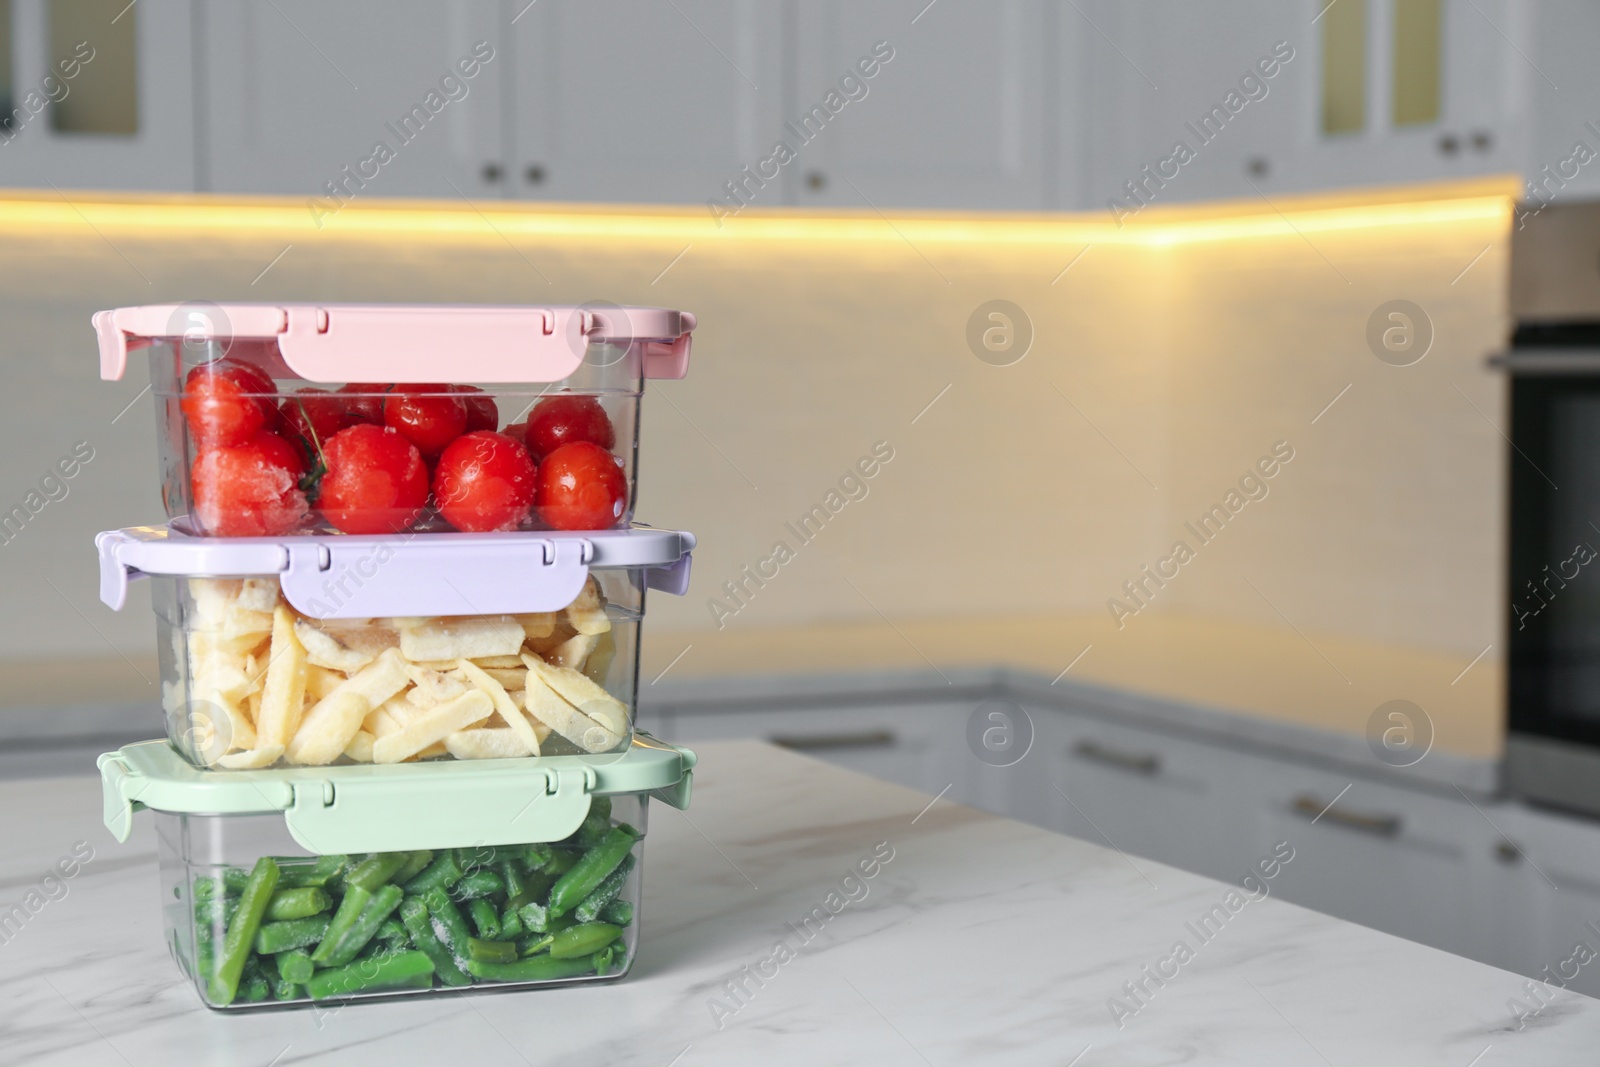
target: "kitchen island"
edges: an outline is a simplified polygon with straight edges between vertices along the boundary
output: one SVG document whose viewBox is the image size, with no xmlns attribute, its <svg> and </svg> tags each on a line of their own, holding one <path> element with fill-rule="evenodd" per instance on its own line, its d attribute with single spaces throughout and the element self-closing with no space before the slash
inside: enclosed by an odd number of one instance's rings
<svg viewBox="0 0 1600 1067">
<path fill-rule="evenodd" d="M 630 977 L 611 985 L 433 997 L 222 1015 L 205 1009 L 163 946 L 151 820 L 141 815 L 132 841 L 119 847 L 101 825 L 100 782 L 91 776 L 0 783 L 0 798 L 11 813 L 0 863 L 0 914 L 36 890 L 43 906 L 0 930 L 0 1062 L 31 1065 L 302 1064 L 643 1065 L 876 1063 L 1109 1065 L 1174 1063 L 1493 1066 L 1591 1063 L 1600 1044 L 1600 1001 L 1549 988 L 1537 999 L 1527 979 L 1276 901 L 1271 885 L 1304 846 L 1287 840 L 1227 884 L 1119 853 L 1114 843 L 1078 841 L 857 775 L 752 741 L 701 745 L 693 805 L 686 814 L 653 804 L 644 864 L 641 953 Z M 84 860 L 69 880 L 46 876 L 62 858 Z"/>
</svg>

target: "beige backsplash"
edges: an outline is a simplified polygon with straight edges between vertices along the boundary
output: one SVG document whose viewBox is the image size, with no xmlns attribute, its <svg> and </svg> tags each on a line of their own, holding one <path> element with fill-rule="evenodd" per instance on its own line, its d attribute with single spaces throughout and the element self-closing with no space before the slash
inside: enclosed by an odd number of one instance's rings
<svg viewBox="0 0 1600 1067">
<path fill-rule="evenodd" d="M 93 532 L 160 518 L 150 406 L 142 368 L 120 383 L 98 382 L 88 314 L 99 307 L 180 299 L 646 303 L 688 308 L 701 318 L 688 380 L 653 384 L 645 404 L 639 516 L 700 535 L 691 596 L 652 598 L 645 645 L 646 681 L 692 644 L 668 676 L 1008 662 L 1055 674 L 1090 644 L 1071 676 L 1357 732 L 1381 702 L 1405 697 L 1430 711 L 1443 749 L 1492 756 L 1501 746 L 1504 552 L 1503 386 L 1482 360 L 1506 335 L 1509 207 L 1448 210 L 1509 189 L 1502 183 L 1370 194 L 1364 201 L 1423 203 L 1419 210 L 1319 213 L 1331 202 L 1228 205 L 1184 213 L 1147 211 L 1122 234 L 1095 218 L 975 221 L 961 234 L 950 220 L 851 218 L 780 229 L 781 217 L 748 212 L 719 231 L 697 213 L 635 213 L 549 235 L 528 222 L 385 234 L 354 205 L 322 229 L 241 215 L 228 224 L 79 205 L 99 229 L 68 221 L 8 226 L 0 254 L 6 508 L 80 439 L 96 451 L 69 491 L 0 550 L 0 676 L 9 706 L 104 699 L 147 670 L 154 632 L 144 591 L 117 615 L 97 602 Z M 1408 368 L 1380 363 L 1364 339 L 1370 314 L 1395 298 L 1423 306 L 1435 330 L 1428 357 Z M 966 344 L 968 317 L 992 298 L 1021 305 L 1034 325 L 1032 351 L 1012 367 L 981 363 Z M 1207 544 L 1186 529 L 1276 448 L 1294 453 Z M 1181 541 L 1194 555 L 1120 628 L 1106 606 Z M 722 588 L 771 555 L 782 540 L 794 557 L 736 602 Z M 817 505 L 839 508 L 806 544 L 790 528 Z M 892 456 L 871 479 L 840 483 L 875 446 Z"/>
</svg>

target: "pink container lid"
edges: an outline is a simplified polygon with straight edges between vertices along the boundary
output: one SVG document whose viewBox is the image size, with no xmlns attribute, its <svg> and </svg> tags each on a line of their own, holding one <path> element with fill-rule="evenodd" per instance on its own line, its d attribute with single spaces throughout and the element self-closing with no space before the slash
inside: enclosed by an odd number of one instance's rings
<svg viewBox="0 0 1600 1067">
<path fill-rule="evenodd" d="M 102 380 L 120 380 L 125 372 L 128 352 L 149 346 L 158 338 L 183 337 L 192 340 L 274 339 L 289 370 L 303 380 L 322 383 L 361 381 L 423 381 L 544 383 L 564 380 L 580 368 L 590 344 L 642 342 L 645 378 L 680 379 L 686 375 L 695 316 L 691 313 L 651 307 L 295 304 L 218 304 L 194 302 L 117 308 L 96 312 L 91 319 L 98 338 Z"/>
</svg>

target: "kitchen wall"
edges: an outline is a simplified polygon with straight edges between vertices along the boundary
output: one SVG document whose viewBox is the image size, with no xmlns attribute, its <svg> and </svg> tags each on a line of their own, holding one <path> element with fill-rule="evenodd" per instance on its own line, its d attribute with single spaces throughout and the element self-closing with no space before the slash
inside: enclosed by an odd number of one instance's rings
<svg viewBox="0 0 1600 1067">
<path fill-rule="evenodd" d="M 150 401 L 140 366 L 122 383 L 99 383 L 88 315 L 99 307 L 187 299 L 645 303 L 687 308 L 701 318 L 688 380 L 654 384 L 645 405 L 640 516 L 701 535 L 690 596 L 652 599 L 644 678 L 1010 663 L 1271 716 L 1360 733 L 1383 701 L 1409 698 L 1430 714 L 1442 749 L 1491 756 L 1500 746 L 1504 489 L 1503 388 L 1482 361 L 1506 334 L 1509 181 L 1143 212 L 1119 230 L 1103 216 L 789 216 L 748 211 L 715 227 L 707 212 L 508 209 L 354 203 L 316 229 L 298 201 L 121 204 L 88 198 L 0 201 L 0 501 L 9 507 L 80 440 L 95 457 L 0 553 L 0 699 L 16 711 L 55 704 L 153 699 L 152 623 L 143 590 L 117 615 L 98 604 L 92 538 L 96 530 L 160 519 Z M 1368 341 L 1369 319 L 1395 299 L 1415 303 L 1432 327 L 1425 359 L 1407 367 L 1380 361 Z M 1015 304 L 1013 347 L 988 353 L 973 313 L 993 299 Z M 783 541 L 793 556 L 760 585 L 745 577 Z M 1207 542 L 1186 529 L 1217 503 L 1228 520 Z M 808 542 L 792 530 L 816 505 L 838 509 Z M 871 479 L 846 479 L 875 450 L 881 461 Z M 1142 567 L 1177 572 L 1158 589 Z M 1143 579 L 1150 597 L 1129 597 L 1123 583 Z M 1239 481 L 1265 458 L 1274 476 Z M 1193 558 L 1162 564 L 1184 540 Z"/>
</svg>

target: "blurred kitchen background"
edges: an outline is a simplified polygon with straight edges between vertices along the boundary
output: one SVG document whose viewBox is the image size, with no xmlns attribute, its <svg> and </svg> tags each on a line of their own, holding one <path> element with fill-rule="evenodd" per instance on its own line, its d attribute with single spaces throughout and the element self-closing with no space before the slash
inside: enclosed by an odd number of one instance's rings
<svg viewBox="0 0 1600 1067">
<path fill-rule="evenodd" d="M 700 535 L 690 596 L 652 601 L 641 687 L 642 723 L 672 742 L 747 735 L 1121 849 L 1136 866 L 1155 860 L 1230 879 L 1278 839 L 1300 849 L 1278 892 L 1299 903 L 1531 975 L 1564 958 L 1600 916 L 1600 832 L 1585 790 L 1522 789 L 1506 768 L 1515 592 L 1541 572 L 1511 573 L 1512 379 L 1490 365 L 1521 321 L 1574 320 L 1600 308 L 1592 198 L 1600 197 L 1600 7 L 1575 0 L 932 0 L 392 0 L 0 1 L 0 186 L 0 512 L 24 508 L 0 543 L 0 773 L 62 773 L 112 744 L 160 733 L 148 592 L 119 614 L 98 603 L 93 534 L 162 513 L 146 380 L 100 383 L 89 315 L 101 307 L 192 300 L 651 304 L 694 311 L 699 320 L 689 378 L 650 386 L 638 514 Z M 57 460 L 86 445 L 93 455 L 73 479 L 40 487 Z M 1580 780 L 1588 748 L 1579 728 L 1545 731 L 1570 750 Z"/>
</svg>

